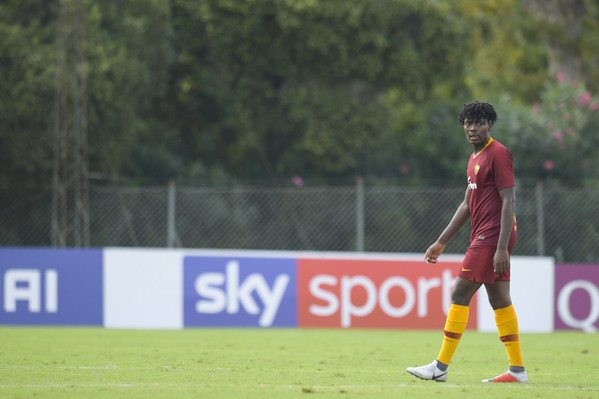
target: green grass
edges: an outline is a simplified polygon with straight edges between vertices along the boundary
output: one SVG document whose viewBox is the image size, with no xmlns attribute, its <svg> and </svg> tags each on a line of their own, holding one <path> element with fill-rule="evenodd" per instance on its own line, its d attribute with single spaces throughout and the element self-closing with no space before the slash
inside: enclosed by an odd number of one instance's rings
<svg viewBox="0 0 599 399">
<path fill-rule="evenodd" d="M 599 398 L 599 336 L 575 332 L 564 332 L 549 334 L 523 334 L 521 338 L 525 361 L 532 384 L 482 384 L 479 380 L 497 375 L 507 369 L 505 350 L 495 334 L 469 332 L 465 334 L 450 367 L 449 382 L 443 383 L 418 380 L 405 372 L 405 367 L 426 364 L 437 355 L 443 333 L 426 331 L 282 329 L 190 329 L 174 331 L 141 331 L 86 328 L 17 328 L 1 327 L 0 332 L 0 398 L 329 398 L 431 398 Z"/>
</svg>

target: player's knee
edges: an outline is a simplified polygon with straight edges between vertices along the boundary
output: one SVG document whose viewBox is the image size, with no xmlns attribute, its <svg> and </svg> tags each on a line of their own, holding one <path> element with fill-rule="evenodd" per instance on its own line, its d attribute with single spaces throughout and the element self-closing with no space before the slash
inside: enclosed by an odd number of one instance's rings
<svg viewBox="0 0 599 399">
<path fill-rule="evenodd" d="M 458 292 L 454 290 L 451 297 L 452 304 L 454 304 L 462 306 L 469 306 L 472 297 L 473 296 L 468 293 L 462 292 Z"/>
<path fill-rule="evenodd" d="M 511 305 L 511 298 L 509 294 L 510 293 L 500 293 L 488 292 L 488 299 L 491 306 L 494 310 L 503 308 L 507 307 Z"/>
<path fill-rule="evenodd" d="M 493 300 L 489 297 L 489 302 L 493 310 L 495 310 L 505 308 L 511 305 L 512 304 L 510 299 L 508 298 L 494 298 Z"/>
<path fill-rule="evenodd" d="M 486 286 L 487 290 L 488 299 L 491 306 L 494 310 L 503 308 L 507 307 L 511 305 L 511 297 L 509 289 L 509 283 L 507 284 L 496 282 L 495 284 Z"/>
</svg>

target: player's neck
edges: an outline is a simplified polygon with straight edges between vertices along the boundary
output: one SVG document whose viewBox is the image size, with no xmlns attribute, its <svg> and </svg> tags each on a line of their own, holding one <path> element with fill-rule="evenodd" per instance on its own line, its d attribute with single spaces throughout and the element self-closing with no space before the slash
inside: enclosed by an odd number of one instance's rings
<svg viewBox="0 0 599 399">
<path fill-rule="evenodd" d="M 493 140 L 490 136 L 487 141 L 485 143 L 479 144 L 473 144 L 474 153 L 474 157 L 478 156 Z"/>
</svg>

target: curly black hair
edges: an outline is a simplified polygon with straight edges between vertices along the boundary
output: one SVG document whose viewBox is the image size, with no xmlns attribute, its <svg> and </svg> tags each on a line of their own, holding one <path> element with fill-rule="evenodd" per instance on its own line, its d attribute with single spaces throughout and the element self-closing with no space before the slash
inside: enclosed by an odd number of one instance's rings
<svg viewBox="0 0 599 399">
<path fill-rule="evenodd" d="M 489 103 L 476 100 L 476 101 L 465 103 L 461 109 L 459 114 L 458 121 L 462 126 L 466 120 L 473 122 L 486 121 L 490 124 L 494 124 L 498 120 L 497 114 L 493 106 Z"/>
</svg>

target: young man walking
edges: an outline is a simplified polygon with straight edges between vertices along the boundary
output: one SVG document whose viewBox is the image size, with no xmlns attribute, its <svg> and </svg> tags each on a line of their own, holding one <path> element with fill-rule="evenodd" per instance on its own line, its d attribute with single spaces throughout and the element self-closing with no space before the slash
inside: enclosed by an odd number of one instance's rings
<svg viewBox="0 0 599 399">
<path fill-rule="evenodd" d="M 491 130 L 497 119 L 496 111 L 490 103 L 476 101 L 464 104 L 457 119 L 463 127 L 468 141 L 472 144 L 474 151 L 469 159 L 467 171 L 467 187 L 464 200 L 459 206 L 452 219 L 434 244 L 429 247 L 425 254 L 425 263 L 436 263 L 449 241 L 470 217 L 471 223 L 470 245 L 467 251 L 452 292 L 452 304 L 448 313 L 444 330 L 444 338 L 438 357 L 431 363 L 424 366 L 407 368 L 407 372 L 423 380 L 446 381 L 448 377 L 448 366 L 467 324 L 470 301 L 478 289 L 484 284 L 490 304 L 494 311 L 499 337 L 506 349 L 509 365 L 508 371 L 496 377 L 483 380 L 482 382 L 506 382 L 529 383 L 522 358 L 517 317 L 510 296 L 510 253 L 516 241 L 515 184 L 512 155 L 506 147 L 491 137 Z"/>
</svg>

